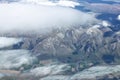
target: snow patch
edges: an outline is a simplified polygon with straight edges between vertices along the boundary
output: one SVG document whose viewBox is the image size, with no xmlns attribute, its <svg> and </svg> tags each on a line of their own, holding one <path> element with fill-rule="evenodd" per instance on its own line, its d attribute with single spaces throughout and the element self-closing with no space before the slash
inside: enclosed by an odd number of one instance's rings
<svg viewBox="0 0 120 80">
<path fill-rule="evenodd" d="M 98 76 L 102 76 L 107 74 L 114 73 L 120 71 L 120 65 L 115 65 L 117 66 L 95 66 L 88 69 L 84 70 L 83 71 L 78 73 L 71 77 L 71 80 L 76 79 L 83 79 L 90 78 L 94 78 Z"/>
<path fill-rule="evenodd" d="M 87 34 L 91 35 L 95 34 L 93 35 L 98 34 L 99 34 L 99 35 L 103 33 L 97 28 L 100 28 L 100 25 L 95 25 L 91 27 L 86 31 Z"/>
<path fill-rule="evenodd" d="M 5 37 L 0 37 L 0 48 L 2 48 L 10 46 L 18 43 L 22 41 L 22 39 L 13 38 Z"/>
<path fill-rule="evenodd" d="M 102 21 L 102 25 L 105 27 L 111 26 L 110 25 L 110 23 L 106 21 Z"/>
</svg>

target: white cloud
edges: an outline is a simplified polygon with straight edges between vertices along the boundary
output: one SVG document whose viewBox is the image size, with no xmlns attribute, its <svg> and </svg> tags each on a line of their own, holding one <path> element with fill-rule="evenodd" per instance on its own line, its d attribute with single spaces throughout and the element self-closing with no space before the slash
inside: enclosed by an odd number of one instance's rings
<svg viewBox="0 0 120 80">
<path fill-rule="evenodd" d="M 13 38 L 5 37 L 0 37 L 0 48 L 2 48 L 7 47 L 12 45 L 17 44 L 17 43 L 22 41 L 22 39 Z"/>
<path fill-rule="evenodd" d="M 69 1 L 65 0 L 67 1 L 63 0 L 60 0 L 58 3 L 58 5 L 69 7 L 73 7 L 74 9 L 75 6 L 79 6 L 81 4 L 73 1 Z"/>
<path fill-rule="evenodd" d="M 26 50 L 8 50 L 4 51 L 0 51 L 0 69 L 6 69 L 17 68 L 23 65 L 24 64 L 28 65 L 32 64 L 35 59 L 35 57 L 30 55 L 30 52 Z"/>
<path fill-rule="evenodd" d="M 88 79 L 92 78 L 92 79 L 98 76 L 102 76 L 107 74 L 119 72 L 120 70 L 120 65 L 115 65 L 117 66 L 95 66 L 88 69 L 86 69 L 78 73 L 73 76 L 72 76 L 70 80 L 81 79 L 83 79 L 90 78 Z"/>
<path fill-rule="evenodd" d="M 110 25 L 110 23 L 106 21 L 102 21 L 102 25 L 105 27 L 111 26 Z"/>
<path fill-rule="evenodd" d="M 118 15 L 117 19 L 120 20 L 120 15 Z"/>
<path fill-rule="evenodd" d="M 14 32 L 21 33 L 29 31 L 36 32 L 44 32 L 52 30 L 52 28 L 56 28 L 76 26 L 81 25 L 88 24 L 96 21 L 94 14 L 81 12 L 77 10 L 69 8 L 59 7 L 48 6 L 44 6 L 29 4 L 12 3 L 11 4 L 3 3 L 1 4 L 0 5 L 0 27 L 1 27 L 0 31 L 1 33 L 10 32 Z"/>
<path fill-rule="evenodd" d="M 22 0 L 19 2 L 28 3 L 37 4 L 41 5 L 54 6 L 59 6 L 70 7 L 74 8 L 75 6 L 79 6 L 81 4 L 79 3 L 74 1 L 66 0 L 60 0 L 53 2 L 55 1 L 45 0 Z"/>
</svg>

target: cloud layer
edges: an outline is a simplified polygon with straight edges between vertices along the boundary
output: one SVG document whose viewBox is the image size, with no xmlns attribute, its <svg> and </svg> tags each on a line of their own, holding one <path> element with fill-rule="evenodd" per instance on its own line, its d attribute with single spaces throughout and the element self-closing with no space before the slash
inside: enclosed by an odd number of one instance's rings
<svg viewBox="0 0 120 80">
<path fill-rule="evenodd" d="M 18 68 L 24 64 L 28 65 L 32 64 L 35 59 L 35 57 L 30 55 L 30 52 L 26 50 L 7 50 L 5 51 L 0 51 L 0 69 L 5 69 Z"/>
<path fill-rule="evenodd" d="M 39 32 L 44 32 L 52 30 L 52 28 L 56 28 L 76 26 L 81 25 L 88 24 L 92 22 L 96 21 L 95 16 L 93 14 L 85 13 L 79 11 L 74 9 L 61 7 L 57 7 L 44 6 L 28 4 L 11 3 L 11 4 L 2 3 L 1 5 L 0 3 L 0 27 L 1 27 L 0 31 L 1 33 L 12 32 L 16 32 L 20 33 L 28 31 Z"/>
</svg>

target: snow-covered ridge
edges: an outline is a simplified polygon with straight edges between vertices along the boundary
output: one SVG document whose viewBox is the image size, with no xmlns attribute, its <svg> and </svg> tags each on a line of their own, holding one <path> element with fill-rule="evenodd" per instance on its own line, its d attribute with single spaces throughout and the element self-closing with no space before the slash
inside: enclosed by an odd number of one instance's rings
<svg viewBox="0 0 120 80">
<path fill-rule="evenodd" d="M 120 72 L 120 65 L 115 65 L 117 66 L 95 66 L 88 69 L 84 70 L 83 71 L 76 74 L 71 78 L 71 80 L 76 79 L 81 79 L 90 78 L 94 78 L 98 76 L 103 76 L 111 73 Z"/>
<path fill-rule="evenodd" d="M 56 64 L 52 65 L 50 65 L 38 67 L 34 69 L 31 69 L 30 73 L 31 73 L 36 76 L 42 76 L 51 75 L 55 75 L 63 72 L 70 69 L 70 66 L 67 64 L 62 64 L 56 65 L 58 64 L 54 65 Z"/>
<path fill-rule="evenodd" d="M 95 66 L 84 70 L 71 76 L 65 75 L 51 75 L 43 78 L 40 80 L 83 80 L 92 79 L 90 80 L 97 78 L 95 77 L 101 76 L 108 75 L 112 73 L 120 72 L 120 65 L 115 65 L 117 66 Z"/>
</svg>

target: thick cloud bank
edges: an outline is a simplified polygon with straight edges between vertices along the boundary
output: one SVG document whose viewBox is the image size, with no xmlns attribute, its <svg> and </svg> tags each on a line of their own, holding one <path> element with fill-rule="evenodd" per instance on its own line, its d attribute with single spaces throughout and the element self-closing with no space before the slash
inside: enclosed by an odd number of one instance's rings
<svg viewBox="0 0 120 80">
<path fill-rule="evenodd" d="M 1 4 L 0 5 L 0 28 L 1 26 L 0 32 L 4 33 L 11 32 L 16 32 L 20 33 L 28 31 L 44 32 L 53 29 L 51 28 L 55 28 L 68 27 L 81 25 L 88 24 L 95 21 L 96 20 L 93 14 L 84 13 L 74 9 L 62 7 L 57 7 L 44 6 L 28 4 L 10 3 L 12 4 L 3 3 Z"/>
</svg>

